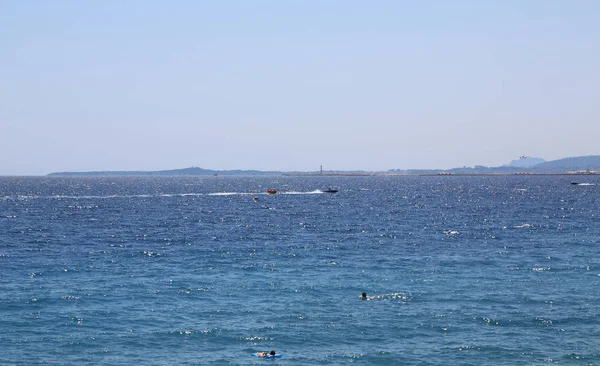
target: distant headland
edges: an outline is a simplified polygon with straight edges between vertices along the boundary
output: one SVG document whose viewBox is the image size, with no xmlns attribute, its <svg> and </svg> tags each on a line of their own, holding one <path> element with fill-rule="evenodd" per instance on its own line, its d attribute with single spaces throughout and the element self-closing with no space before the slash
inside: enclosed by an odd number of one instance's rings
<svg viewBox="0 0 600 366">
<path fill-rule="evenodd" d="M 236 170 L 214 170 L 192 167 L 180 169 L 153 171 L 99 171 L 77 172 L 59 172 L 48 174 L 48 176 L 182 176 L 237 176 L 241 175 L 270 176 L 284 175 L 295 176 L 317 176 L 321 175 L 334 176 L 365 176 L 388 175 L 510 175 L 575 174 L 600 174 L 600 155 L 573 157 L 550 161 L 543 160 L 545 159 L 522 156 L 508 164 L 496 167 L 477 166 L 446 169 L 392 169 L 385 171 L 343 171 L 323 170 L 303 172 L 299 171 L 288 172 L 280 171 Z"/>
</svg>

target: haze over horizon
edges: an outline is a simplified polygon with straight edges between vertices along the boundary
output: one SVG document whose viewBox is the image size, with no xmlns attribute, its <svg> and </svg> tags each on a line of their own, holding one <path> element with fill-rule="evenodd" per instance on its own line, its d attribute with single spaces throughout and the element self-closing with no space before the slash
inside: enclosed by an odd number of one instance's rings
<svg viewBox="0 0 600 366">
<path fill-rule="evenodd" d="M 597 139 L 600 134 L 598 99 L 600 52 L 600 2 L 588 0 L 574 2 L 537 0 L 492 2 L 464 1 L 380 1 L 369 3 L 358 1 L 229 1 L 217 2 L 182 0 L 173 2 L 133 0 L 92 2 L 23 0 L 0 2 L 0 47 L 3 56 L 0 71 L 0 175 L 41 175 L 62 171 L 168 170 L 193 166 L 217 170 L 316 171 L 321 164 L 327 170 L 447 169 L 463 166 L 501 166 L 523 155 L 551 160 L 599 153 Z"/>
</svg>

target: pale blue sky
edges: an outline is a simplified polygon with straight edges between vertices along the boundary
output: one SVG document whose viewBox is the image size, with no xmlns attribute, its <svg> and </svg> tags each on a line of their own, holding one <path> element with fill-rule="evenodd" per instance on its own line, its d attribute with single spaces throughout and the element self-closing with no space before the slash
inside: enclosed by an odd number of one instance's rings
<svg viewBox="0 0 600 366">
<path fill-rule="evenodd" d="M 408 1 L 316 1 L 302 0 L 176 1 L 120 0 L 84 1 L 0 0 L 0 175 L 40 175 L 58 171 L 108 170 L 158 170 L 196 166 L 211 169 L 308 170 L 377 170 L 485 165 L 497 167 L 523 154 L 551 160 L 571 156 L 600 154 L 600 111 L 598 107 L 600 76 L 600 0 Z"/>
</svg>

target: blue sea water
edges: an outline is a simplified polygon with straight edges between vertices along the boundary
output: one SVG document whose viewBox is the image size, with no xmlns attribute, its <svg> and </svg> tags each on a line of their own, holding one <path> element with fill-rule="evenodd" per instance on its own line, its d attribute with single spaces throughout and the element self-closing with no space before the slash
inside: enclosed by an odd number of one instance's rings
<svg viewBox="0 0 600 366">
<path fill-rule="evenodd" d="M 495 365 L 600 364 L 600 176 L 576 177 L 587 185 L 571 185 L 572 176 L 437 177 L 210 177 L 98 177 L 94 178 L 0 177 L 0 364 L 28 364 L 261 365 L 348 365 Z M 285 357 L 268 360 L 251 357 L 251 353 L 275 349 Z M 321 193 L 328 186 L 340 187 L 337 194 Z M 266 188 L 278 189 L 278 194 L 265 195 Z M 370 300 L 358 299 L 364 290 Z"/>
</svg>

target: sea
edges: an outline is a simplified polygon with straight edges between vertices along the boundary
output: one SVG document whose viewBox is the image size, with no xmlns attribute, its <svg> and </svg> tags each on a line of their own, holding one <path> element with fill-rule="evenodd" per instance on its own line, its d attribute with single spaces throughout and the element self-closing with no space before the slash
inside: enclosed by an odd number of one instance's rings
<svg viewBox="0 0 600 366">
<path fill-rule="evenodd" d="M 274 176 L 138 177 L 0 177 L 0 365 L 555 365 L 600 365 L 600 176 Z M 275 350 L 282 358 L 256 358 L 252 352 Z M 339 188 L 337 193 L 323 193 L 330 186 Z"/>
</svg>

